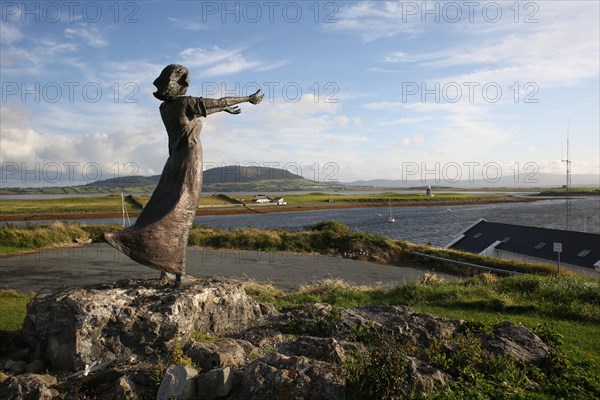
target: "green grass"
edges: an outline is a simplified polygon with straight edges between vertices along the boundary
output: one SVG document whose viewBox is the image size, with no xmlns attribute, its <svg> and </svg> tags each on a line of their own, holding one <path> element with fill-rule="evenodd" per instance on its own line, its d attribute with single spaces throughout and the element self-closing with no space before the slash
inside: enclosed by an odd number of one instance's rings
<svg viewBox="0 0 600 400">
<path fill-rule="evenodd" d="M 21 329 L 26 313 L 26 304 L 33 298 L 34 294 L 30 293 L 26 294 L 17 292 L 13 290 L 0 290 L 0 330 L 5 331 L 11 331 Z"/>
<path fill-rule="evenodd" d="M 261 292 L 261 285 L 257 288 L 250 285 L 249 292 L 261 300 L 275 303 L 279 307 L 289 304 L 323 302 L 342 307 L 353 307 L 367 304 L 376 305 L 401 305 L 427 307 L 439 307 L 515 315 L 534 315 L 546 318 L 593 323 L 600 326 L 600 279 L 589 278 L 577 276 L 554 276 L 550 277 L 528 275 L 500 278 L 485 274 L 463 281 L 447 281 L 428 275 L 421 282 L 409 282 L 403 285 L 391 288 L 367 288 L 351 286 L 339 281 L 327 281 L 303 288 L 296 292 L 286 293 L 267 287 L 266 293 Z"/>
<path fill-rule="evenodd" d="M 22 226 L 11 224 L 6 224 L 0 227 L 0 255 L 8 255 L 20 252 L 26 250 L 35 250 L 54 246 L 69 245 L 75 245 L 78 239 L 90 239 L 94 242 L 102 241 L 101 234 L 107 231 L 115 231 L 122 228 L 117 225 L 107 225 L 95 224 L 89 225 L 73 223 L 63 223 L 57 221 L 47 225 L 27 224 Z"/>
<path fill-rule="evenodd" d="M 121 195 L 114 194 L 112 195 L 84 197 L 62 198 L 43 199 L 21 200 L 8 200 L 0 201 L 0 214 L 34 214 L 57 213 L 72 213 L 95 212 L 122 212 Z M 127 205 L 128 210 L 139 209 L 136 205 L 129 203 Z"/>
<path fill-rule="evenodd" d="M 600 196 L 600 188 L 571 188 L 568 192 L 572 195 L 593 195 Z M 566 195 L 566 188 L 555 188 L 553 189 L 546 189 L 542 190 L 539 194 L 541 196 L 562 196 Z"/>
<path fill-rule="evenodd" d="M 6 200 L 0 201 L 0 215 L 63 213 L 83 213 L 120 212 L 122 209 L 120 193 L 101 196 L 25 200 Z M 481 200 L 490 200 L 506 198 L 505 195 L 488 194 L 480 195 L 461 193 L 441 193 L 431 197 L 420 194 L 401 194 L 392 192 L 377 194 L 337 194 L 315 193 L 291 195 L 286 195 L 285 199 L 288 204 L 293 206 L 329 203 L 331 199 L 336 203 L 348 203 L 352 204 L 365 203 L 387 203 L 389 199 L 394 204 L 406 202 L 472 201 Z M 236 203 L 224 195 L 201 196 L 198 202 L 199 206 L 225 206 Z M 139 210 L 139 206 L 126 198 L 128 210 Z M 150 198 L 147 196 L 135 196 L 144 206 Z"/>
<path fill-rule="evenodd" d="M 488 194 L 448 193 L 439 193 L 432 196 L 427 196 L 423 194 L 387 192 L 376 194 L 339 194 L 317 193 L 298 194 L 286 195 L 284 198 L 289 205 L 302 205 L 321 204 L 333 202 L 334 203 L 388 203 L 388 201 L 394 205 L 406 202 L 425 202 L 458 201 L 495 200 L 497 199 L 506 198 L 506 195 Z"/>
</svg>

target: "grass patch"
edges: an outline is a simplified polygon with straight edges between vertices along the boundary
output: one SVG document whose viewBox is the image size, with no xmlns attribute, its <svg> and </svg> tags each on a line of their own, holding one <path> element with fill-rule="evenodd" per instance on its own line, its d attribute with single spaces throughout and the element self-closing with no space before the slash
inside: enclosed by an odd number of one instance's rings
<svg viewBox="0 0 600 400">
<path fill-rule="evenodd" d="M 65 223 L 57 221 L 47 225 L 28 224 L 21 226 L 13 224 L 6 224 L 0 227 L 0 242 L 2 245 L 0 248 L 0 254 L 7 255 L 17 253 L 24 250 L 30 250 L 41 249 L 53 246 L 62 245 L 75 245 L 79 239 L 89 239 L 93 242 L 103 241 L 101 236 L 102 232 L 113 231 L 121 229 L 118 225 L 103 225 L 99 224 L 89 225 L 73 223 Z"/>
<path fill-rule="evenodd" d="M 469 201 L 496 200 L 502 198 L 506 198 L 506 195 L 490 194 L 449 193 L 440 193 L 433 196 L 427 196 L 423 194 L 389 192 L 374 194 L 338 194 L 320 193 L 315 193 L 285 195 L 285 200 L 290 205 L 305 205 L 329 203 L 390 203 L 399 204 L 409 202 L 427 202 L 454 201 Z"/>
<path fill-rule="evenodd" d="M 32 293 L 18 293 L 13 290 L 0 290 L 0 330 L 5 331 L 14 331 L 22 328 L 23 321 L 26 315 L 26 304 L 33 298 L 34 294 Z"/>
<path fill-rule="evenodd" d="M 1 214 L 33 214 L 56 213 L 106 212 L 118 212 L 122 211 L 121 195 L 114 194 L 112 195 L 83 197 L 63 198 L 20 200 L 11 200 L 1 201 Z M 126 200 L 128 210 L 139 209 L 139 207 L 129 200 Z"/>
<path fill-rule="evenodd" d="M 364 305 L 404 305 L 412 307 L 437 307 L 441 309 L 449 309 L 517 316 L 532 315 L 536 317 L 596 324 L 600 327 L 600 279 L 575 276 L 555 276 L 551 277 L 526 275 L 501 278 L 475 277 L 464 281 L 447 281 L 426 275 L 421 280 L 390 288 L 354 286 L 338 280 L 327 280 L 310 285 L 301 287 L 298 291 L 287 293 L 268 287 L 264 292 L 254 287 L 247 292 L 259 300 L 273 302 L 279 309 L 285 305 L 320 302 L 328 303 L 338 307 L 352 307 Z M 531 289 L 534 285 L 538 289 Z"/>
<path fill-rule="evenodd" d="M 600 188 L 571 188 L 568 193 L 571 195 L 591 195 L 600 196 Z M 567 193 L 566 188 L 555 188 L 543 190 L 537 195 L 541 196 L 566 196 Z"/>
</svg>

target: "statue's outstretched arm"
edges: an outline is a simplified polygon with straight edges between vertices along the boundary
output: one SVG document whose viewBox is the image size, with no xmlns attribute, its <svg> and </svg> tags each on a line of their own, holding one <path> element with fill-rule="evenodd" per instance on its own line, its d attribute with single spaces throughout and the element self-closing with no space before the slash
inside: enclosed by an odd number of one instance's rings
<svg viewBox="0 0 600 400">
<path fill-rule="evenodd" d="M 208 99 L 204 98 L 203 101 L 206 108 L 206 113 L 207 115 L 222 111 L 227 112 L 231 114 L 238 114 L 242 111 L 235 105 L 241 103 L 248 102 L 252 104 L 259 104 L 262 100 L 264 96 L 259 89 L 257 92 L 249 96 L 237 97 L 225 97 L 218 99 Z"/>
</svg>

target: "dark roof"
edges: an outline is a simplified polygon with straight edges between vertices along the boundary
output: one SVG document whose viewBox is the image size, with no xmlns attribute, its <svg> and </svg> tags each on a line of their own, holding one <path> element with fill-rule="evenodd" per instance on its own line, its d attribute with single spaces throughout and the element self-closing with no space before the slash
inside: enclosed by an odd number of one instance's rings
<svg viewBox="0 0 600 400">
<path fill-rule="evenodd" d="M 496 247 L 496 249 L 533 257 L 555 261 L 557 260 L 557 254 L 554 250 L 554 243 L 562 243 L 561 262 L 583 267 L 594 268 L 594 264 L 600 263 L 600 234 L 533 227 L 491 222 L 481 220 L 463 232 L 464 237 L 459 237 L 449 244 L 448 248 L 475 253 L 480 253 L 497 241 L 502 241 Z"/>
</svg>

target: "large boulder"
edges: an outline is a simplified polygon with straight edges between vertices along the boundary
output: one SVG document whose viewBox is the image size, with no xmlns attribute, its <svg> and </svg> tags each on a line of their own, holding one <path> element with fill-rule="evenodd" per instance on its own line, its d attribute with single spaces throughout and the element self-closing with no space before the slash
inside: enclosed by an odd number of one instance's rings
<svg viewBox="0 0 600 400">
<path fill-rule="evenodd" d="M 539 337 L 522 325 L 515 325 L 507 322 L 499 325 L 493 330 L 492 334 L 485 335 L 481 338 L 482 348 L 499 355 L 504 355 L 524 364 L 529 364 L 531 363 L 538 364 L 544 360 L 549 356 L 549 348 Z"/>
<path fill-rule="evenodd" d="M 45 359 L 53 370 L 81 370 L 87 366 L 109 360 L 130 358 L 133 354 L 146 354 L 163 349 L 170 349 L 177 343 L 187 343 L 192 334 L 197 331 L 215 334 L 241 329 L 262 319 L 271 309 L 260 305 L 246 294 L 240 283 L 215 280 L 192 280 L 189 285 L 182 288 L 160 284 L 153 280 L 143 281 L 122 281 L 113 284 L 79 288 L 43 290 L 28 304 L 23 331 L 30 346 L 36 350 L 36 357 Z"/>
</svg>

